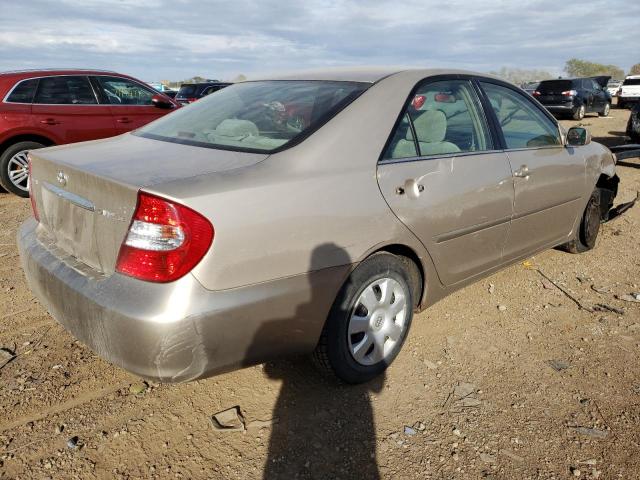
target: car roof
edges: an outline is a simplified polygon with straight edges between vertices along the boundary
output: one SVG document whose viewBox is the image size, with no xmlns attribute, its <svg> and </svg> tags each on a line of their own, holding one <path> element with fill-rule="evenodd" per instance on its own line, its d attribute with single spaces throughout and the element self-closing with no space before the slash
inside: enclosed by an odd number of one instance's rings
<svg viewBox="0 0 640 480">
<path fill-rule="evenodd" d="M 430 69 L 411 67 L 381 67 L 377 66 L 369 67 L 344 67 L 297 71 L 273 75 L 266 75 L 249 81 L 270 80 L 299 80 L 322 81 L 348 81 L 368 83 L 375 83 L 387 77 L 394 75 L 403 75 L 414 76 L 419 73 L 424 77 L 439 75 L 453 75 L 458 74 L 471 75 L 475 75 L 488 78 L 499 78 L 492 75 L 465 70 L 445 69 Z"/>
</svg>

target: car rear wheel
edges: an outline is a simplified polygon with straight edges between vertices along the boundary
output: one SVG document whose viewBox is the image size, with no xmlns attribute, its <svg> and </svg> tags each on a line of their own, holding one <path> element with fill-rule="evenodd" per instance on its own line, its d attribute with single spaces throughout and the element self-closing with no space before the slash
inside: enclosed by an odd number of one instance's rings
<svg viewBox="0 0 640 480">
<path fill-rule="evenodd" d="M 0 156 L 0 184 L 4 189 L 26 199 L 29 195 L 28 182 L 29 178 L 27 153 L 31 150 L 42 148 L 46 145 L 31 141 L 26 141 L 17 143 L 8 147 Z"/>
<path fill-rule="evenodd" d="M 603 110 L 600 112 L 599 111 L 599 115 L 603 117 L 607 117 L 609 115 L 610 111 L 610 103 L 608 102 L 606 102 L 604 108 L 603 106 Z"/>
<path fill-rule="evenodd" d="M 581 105 L 575 109 L 574 110 L 572 117 L 575 120 L 581 120 L 584 118 L 586 111 L 584 104 L 582 105 Z"/>
<path fill-rule="evenodd" d="M 575 233 L 573 239 L 564 246 L 566 250 L 572 253 L 582 253 L 594 248 L 599 231 L 602 218 L 601 215 L 601 197 L 600 190 L 596 189 L 592 194 L 583 213 L 579 227 Z"/>
<path fill-rule="evenodd" d="M 313 356 L 314 362 L 324 373 L 328 373 L 347 383 L 354 384 L 366 382 L 380 374 L 391 364 L 400 351 L 408 333 L 413 315 L 414 297 L 418 293 L 413 291 L 411 266 L 415 267 L 412 262 L 386 252 L 373 255 L 359 265 L 351 274 L 339 293 L 332 308 Z"/>
</svg>

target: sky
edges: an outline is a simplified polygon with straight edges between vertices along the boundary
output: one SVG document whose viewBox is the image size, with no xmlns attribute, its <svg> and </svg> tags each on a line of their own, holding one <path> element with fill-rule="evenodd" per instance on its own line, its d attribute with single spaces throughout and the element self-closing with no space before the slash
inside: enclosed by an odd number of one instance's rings
<svg viewBox="0 0 640 480">
<path fill-rule="evenodd" d="M 626 72 L 634 63 L 640 63 L 640 0 L 583 0 L 579 2 L 556 0 L 421 0 L 417 1 L 379 0 L 261 0 L 0 0 L 0 71 L 28 68 L 91 68 L 108 69 L 132 75 L 146 81 L 179 80 L 199 75 L 207 78 L 229 80 L 241 73 L 249 77 L 281 71 L 352 65 L 380 65 L 459 68 L 485 72 L 503 67 L 545 70 L 555 75 L 560 74 L 567 59 L 574 57 L 621 66 Z"/>
</svg>

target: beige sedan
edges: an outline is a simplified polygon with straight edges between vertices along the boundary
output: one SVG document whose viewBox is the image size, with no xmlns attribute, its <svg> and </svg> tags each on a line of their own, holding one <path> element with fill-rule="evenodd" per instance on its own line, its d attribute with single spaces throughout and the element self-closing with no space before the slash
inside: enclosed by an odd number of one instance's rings
<svg viewBox="0 0 640 480">
<path fill-rule="evenodd" d="M 540 104 L 518 88 L 496 78 L 469 72 L 442 70 L 349 69 L 309 72 L 236 84 L 131 133 L 110 139 L 39 150 L 31 153 L 33 218 L 22 224 L 18 237 L 23 266 L 33 291 L 59 322 L 102 357 L 142 376 L 167 381 L 186 381 L 292 354 L 312 353 L 319 367 L 350 383 L 364 382 L 385 370 L 401 350 L 414 314 L 461 287 L 541 250 L 559 246 L 576 253 L 593 248 L 601 220 L 605 219 L 618 189 L 613 154 L 578 127 L 566 133 Z"/>
</svg>

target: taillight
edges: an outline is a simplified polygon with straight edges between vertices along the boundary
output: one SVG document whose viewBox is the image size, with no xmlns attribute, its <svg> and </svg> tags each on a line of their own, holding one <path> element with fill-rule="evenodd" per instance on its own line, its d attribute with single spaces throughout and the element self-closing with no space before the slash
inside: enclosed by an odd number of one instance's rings
<svg viewBox="0 0 640 480">
<path fill-rule="evenodd" d="M 577 95 L 577 91 L 575 90 L 568 90 L 570 91 L 565 91 L 561 92 L 561 95 L 566 96 L 573 96 Z"/>
<path fill-rule="evenodd" d="M 121 246 L 116 266 L 116 271 L 141 280 L 164 283 L 179 279 L 191 271 L 201 260 L 210 247 L 214 237 L 214 228 L 206 218 L 186 206 L 143 192 L 139 192 L 137 206 L 126 238 Z"/>
<path fill-rule="evenodd" d="M 35 219 L 39 222 L 39 215 L 36 204 L 35 198 L 33 194 L 33 189 L 32 184 L 33 186 L 32 175 L 32 163 L 31 158 L 32 157 L 28 156 L 28 180 L 27 178 L 29 194 L 33 215 Z"/>
<path fill-rule="evenodd" d="M 542 94 L 538 91 L 536 90 L 534 91 L 533 91 L 532 95 L 535 96 L 539 96 Z"/>
</svg>

